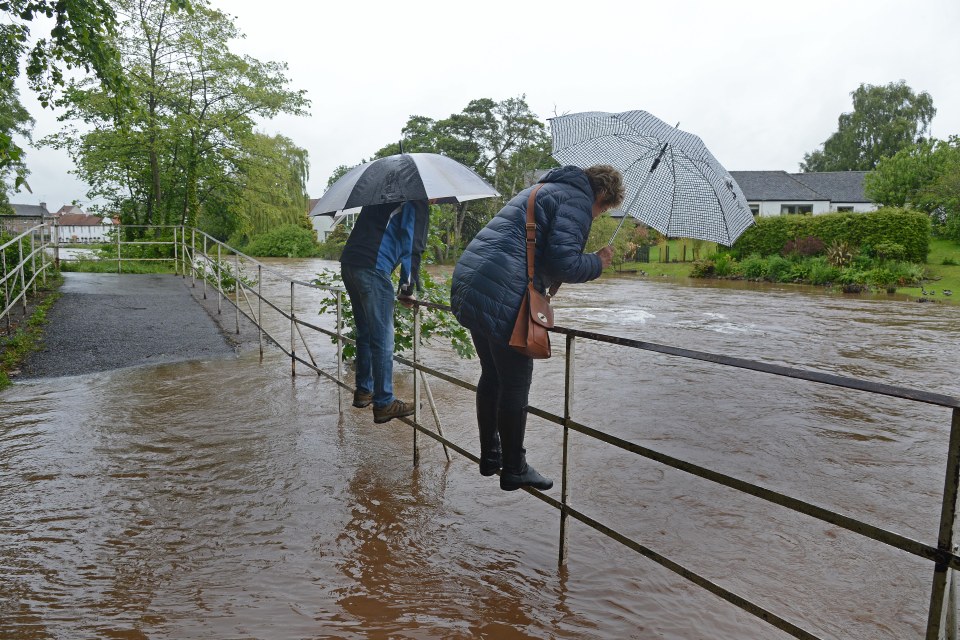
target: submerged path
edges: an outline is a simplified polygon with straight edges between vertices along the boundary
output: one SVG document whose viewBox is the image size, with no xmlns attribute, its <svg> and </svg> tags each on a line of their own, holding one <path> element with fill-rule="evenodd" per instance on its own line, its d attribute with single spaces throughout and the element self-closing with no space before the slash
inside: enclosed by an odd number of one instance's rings
<svg viewBox="0 0 960 640">
<path fill-rule="evenodd" d="M 45 327 L 43 349 L 29 355 L 18 378 L 33 378 L 75 375 L 132 366 L 234 355 L 235 349 L 191 292 L 191 287 L 181 277 L 170 274 L 108 274 L 67 272 L 63 274 L 64 282 L 60 290 L 61 296 L 47 313 L 49 324 Z"/>
</svg>

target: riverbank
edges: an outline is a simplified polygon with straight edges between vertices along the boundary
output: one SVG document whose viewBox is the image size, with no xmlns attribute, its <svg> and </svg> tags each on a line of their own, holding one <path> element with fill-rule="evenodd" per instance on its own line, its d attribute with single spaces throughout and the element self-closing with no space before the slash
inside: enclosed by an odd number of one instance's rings
<svg viewBox="0 0 960 640">
<path fill-rule="evenodd" d="M 931 249 L 927 262 L 924 266 L 929 277 L 918 285 L 896 287 L 895 299 L 940 303 L 960 306 L 960 245 L 946 240 L 932 239 L 930 245 Z M 606 273 L 616 275 L 628 275 L 632 273 L 641 276 L 683 280 L 691 277 L 693 262 L 627 262 L 614 268 L 608 269 Z M 680 255 L 680 251 L 675 246 L 671 246 L 670 255 Z M 839 293 L 839 287 L 826 286 L 824 290 L 836 289 Z M 738 278 L 717 278 L 726 281 Z M 681 241 L 671 241 L 680 247 Z M 706 282 L 710 278 L 697 278 Z M 789 287 L 792 283 L 779 283 Z M 799 286 L 812 286 L 807 283 Z"/>
</svg>

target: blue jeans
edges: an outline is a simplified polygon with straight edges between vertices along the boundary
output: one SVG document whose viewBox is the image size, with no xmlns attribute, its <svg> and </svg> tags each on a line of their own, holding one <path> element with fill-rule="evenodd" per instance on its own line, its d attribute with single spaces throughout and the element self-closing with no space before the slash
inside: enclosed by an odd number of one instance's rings
<svg viewBox="0 0 960 640">
<path fill-rule="evenodd" d="M 373 392 L 373 403 L 375 407 L 385 407 L 394 401 L 392 381 L 394 343 L 394 310 L 395 296 L 390 275 L 383 271 L 369 267 L 359 267 L 342 263 L 341 275 L 352 305 L 356 329 L 357 354 L 356 359 L 356 386 L 359 391 Z"/>
</svg>

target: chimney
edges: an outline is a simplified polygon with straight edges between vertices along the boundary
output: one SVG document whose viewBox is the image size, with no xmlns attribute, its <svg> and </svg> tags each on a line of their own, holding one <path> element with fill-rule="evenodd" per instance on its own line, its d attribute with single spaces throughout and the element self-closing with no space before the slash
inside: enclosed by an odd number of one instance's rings
<svg viewBox="0 0 960 640">
<path fill-rule="evenodd" d="M 42 208 L 46 211 L 47 210 L 46 203 L 44 202 L 40 202 L 39 205 Z"/>
</svg>

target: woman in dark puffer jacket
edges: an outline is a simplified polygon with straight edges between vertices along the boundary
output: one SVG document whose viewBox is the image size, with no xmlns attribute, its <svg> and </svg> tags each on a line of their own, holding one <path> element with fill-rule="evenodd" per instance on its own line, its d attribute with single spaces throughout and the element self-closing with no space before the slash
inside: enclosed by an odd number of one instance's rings
<svg viewBox="0 0 960 640">
<path fill-rule="evenodd" d="M 523 445 L 530 385 L 532 381 L 533 360 L 508 346 L 509 341 L 526 286 L 526 210 L 530 188 L 516 195 L 470 242 L 454 271 L 451 298 L 453 311 L 460 323 L 470 330 L 481 364 L 482 371 L 477 390 L 476 405 L 481 447 L 480 473 L 487 477 L 501 469 L 500 485 L 503 490 L 514 490 L 526 485 L 546 491 L 554 484 L 526 463 Z M 580 283 L 598 278 L 611 261 L 612 251 L 608 246 L 595 253 L 583 253 L 593 219 L 622 203 L 624 190 L 621 173 L 608 165 L 598 165 L 585 170 L 572 166 L 559 167 L 546 174 L 535 200 L 536 240 L 534 284 L 539 291 L 554 294 L 561 283 Z"/>
</svg>

